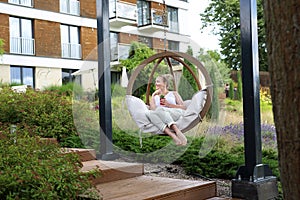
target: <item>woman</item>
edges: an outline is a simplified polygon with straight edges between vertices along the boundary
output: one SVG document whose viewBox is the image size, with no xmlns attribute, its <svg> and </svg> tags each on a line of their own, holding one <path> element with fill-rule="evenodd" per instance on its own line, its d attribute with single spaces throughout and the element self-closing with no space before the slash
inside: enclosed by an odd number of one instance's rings
<svg viewBox="0 0 300 200">
<path fill-rule="evenodd" d="M 156 78 L 155 85 L 156 89 L 154 93 L 152 94 L 152 98 L 150 102 L 150 111 L 146 114 L 149 120 L 163 132 L 170 136 L 174 141 L 176 145 L 187 145 L 187 139 L 178 128 L 175 123 L 184 112 L 186 108 L 183 103 L 181 96 L 177 92 L 168 90 L 168 75 L 161 75 Z"/>
</svg>

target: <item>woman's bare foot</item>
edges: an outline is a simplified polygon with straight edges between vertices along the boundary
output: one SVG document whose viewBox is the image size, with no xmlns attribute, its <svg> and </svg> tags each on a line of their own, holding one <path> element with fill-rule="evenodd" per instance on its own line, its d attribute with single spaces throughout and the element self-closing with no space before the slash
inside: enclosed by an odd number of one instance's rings
<svg viewBox="0 0 300 200">
<path fill-rule="evenodd" d="M 178 128 L 174 123 L 171 127 L 175 132 L 177 137 L 181 142 L 181 145 L 184 146 L 187 144 L 187 138 L 185 136 Z"/>
<path fill-rule="evenodd" d="M 177 135 L 177 134 L 172 132 L 167 126 L 166 129 L 163 131 L 167 134 L 172 138 L 174 142 L 177 146 L 181 146 L 182 145 L 182 141 L 181 140 Z"/>
<path fill-rule="evenodd" d="M 176 134 L 180 141 L 181 141 L 181 145 L 183 146 L 187 145 L 187 139 L 183 133 L 179 130 L 180 131 L 176 132 Z"/>
</svg>

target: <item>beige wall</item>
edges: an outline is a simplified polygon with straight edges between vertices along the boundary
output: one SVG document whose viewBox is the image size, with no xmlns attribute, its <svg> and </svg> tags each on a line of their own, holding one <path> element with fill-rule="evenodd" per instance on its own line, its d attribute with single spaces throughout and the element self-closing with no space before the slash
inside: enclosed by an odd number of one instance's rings
<svg viewBox="0 0 300 200">
<path fill-rule="evenodd" d="M 95 91 L 98 87 L 98 73 L 96 69 L 93 74 L 92 72 L 90 73 L 86 73 L 81 75 L 81 84 L 84 90 L 87 91 Z"/>
<path fill-rule="evenodd" d="M 8 65 L 0 65 L 0 72 L 1 70 L 0 77 L 0 83 L 10 83 L 10 66 Z"/>
<path fill-rule="evenodd" d="M 41 90 L 48 86 L 53 85 L 61 85 L 62 83 L 62 74 L 61 69 L 57 68 L 36 67 L 35 72 L 35 88 L 37 89 L 41 89 Z"/>
</svg>

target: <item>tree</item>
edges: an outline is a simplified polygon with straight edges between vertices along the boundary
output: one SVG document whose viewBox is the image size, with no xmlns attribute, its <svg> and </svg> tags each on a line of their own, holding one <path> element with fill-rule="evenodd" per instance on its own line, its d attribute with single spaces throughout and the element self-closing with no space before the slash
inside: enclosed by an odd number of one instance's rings
<svg viewBox="0 0 300 200">
<path fill-rule="evenodd" d="M 238 80 L 237 87 L 237 100 L 241 101 L 242 99 L 242 82 L 241 71 L 237 71 L 237 82 Z"/>
<path fill-rule="evenodd" d="M 203 48 L 200 48 L 198 58 L 204 65 L 208 70 L 209 71 L 214 65 L 215 67 L 214 71 L 215 73 L 216 79 L 216 83 L 218 87 L 224 87 L 224 83 L 229 83 L 231 79 L 230 78 L 230 70 L 226 64 L 221 60 L 221 56 L 220 55 L 216 50 L 212 51 L 210 50 L 205 52 Z"/>
<path fill-rule="evenodd" d="M 183 67 L 182 75 L 180 78 L 179 86 L 178 87 L 178 91 L 181 96 L 183 100 L 191 99 L 193 95 L 198 89 L 197 84 L 192 75 L 188 70 L 186 67 Z M 192 70 L 195 74 L 197 77 L 197 70 L 195 66 L 187 60 L 185 58 L 184 61 Z M 187 54 L 193 56 L 193 51 L 191 47 L 189 46 L 188 45 Z"/>
<path fill-rule="evenodd" d="M 240 26 L 240 7 L 239 0 L 211 0 L 211 2 L 202 15 L 200 13 L 201 19 L 204 22 L 201 29 L 203 29 L 209 26 L 218 27 L 220 28 L 214 28 L 214 34 L 221 36 L 220 43 L 221 48 L 221 52 L 224 56 L 223 61 L 232 69 L 236 70 L 241 68 Z M 263 0 L 258 0 L 258 10 L 257 14 L 258 24 L 258 38 L 260 63 L 260 71 L 268 71 L 268 70 L 265 40 L 265 31 L 263 13 L 263 8 L 262 4 Z"/>
<path fill-rule="evenodd" d="M 229 97 L 230 99 L 234 99 L 234 84 L 232 80 L 231 79 L 229 86 Z"/>
<path fill-rule="evenodd" d="M 274 119 L 276 130 L 278 147 L 280 174 L 283 191 L 284 199 L 295 200 L 300 199 L 300 189 L 299 185 L 300 181 L 300 106 L 300 93 L 299 89 L 300 65 L 300 55 L 299 50 L 300 44 L 299 40 L 300 36 L 300 14 L 299 12 L 300 4 L 299 0 L 291 0 L 281 1 L 265 0 L 264 6 L 266 21 L 267 43 L 271 83 L 271 93 L 273 105 Z"/>
<path fill-rule="evenodd" d="M 156 53 L 155 51 L 151 49 L 145 44 L 137 42 L 132 42 L 129 51 L 129 55 L 128 59 L 120 61 L 123 66 L 125 66 L 128 71 L 129 71 L 129 76 L 132 72 L 132 71 L 136 69 L 140 64 L 143 61 Z M 149 76 L 151 72 L 153 66 L 152 64 L 148 64 L 141 72 L 137 77 L 134 83 L 133 90 L 133 95 L 138 97 L 142 97 L 146 92 L 148 81 Z M 168 69 L 166 65 L 162 62 L 155 72 L 155 75 L 168 73 Z"/>
</svg>

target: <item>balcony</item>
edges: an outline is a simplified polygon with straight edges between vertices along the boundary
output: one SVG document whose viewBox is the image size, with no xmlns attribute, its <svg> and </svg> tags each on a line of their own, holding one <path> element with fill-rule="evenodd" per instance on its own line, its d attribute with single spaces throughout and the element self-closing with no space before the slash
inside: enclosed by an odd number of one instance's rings
<svg viewBox="0 0 300 200">
<path fill-rule="evenodd" d="M 33 1 L 31 0 L 8 0 L 8 3 L 19 5 L 30 7 L 33 7 Z"/>
<path fill-rule="evenodd" d="M 130 44 L 124 44 L 118 43 L 118 45 L 113 47 L 111 47 L 111 62 L 118 64 L 119 64 L 120 60 L 124 60 L 128 58 L 129 54 Z"/>
<path fill-rule="evenodd" d="M 142 22 L 141 24 L 140 20 L 138 24 L 138 29 L 141 31 L 145 31 L 154 33 L 155 32 L 159 31 L 163 31 L 168 28 L 168 19 L 166 15 L 164 18 L 164 14 L 163 12 L 158 10 L 153 10 L 152 8 L 150 19 L 145 20 L 148 22 Z"/>
<path fill-rule="evenodd" d="M 66 43 L 62 43 L 62 57 L 64 58 L 81 59 L 82 57 L 81 45 L 79 44 Z"/>
<path fill-rule="evenodd" d="M 35 40 L 31 38 L 15 37 L 11 37 L 10 40 L 10 53 L 15 54 L 33 55 L 35 54 L 35 47 L 34 49 L 35 44 Z"/>
<path fill-rule="evenodd" d="M 60 12 L 63 13 L 79 16 L 80 16 L 80 2 L 77 0 L 60 0 Z"/>
<path fill-rule="evenodd" d="M 118 28 L 129 25 L 136 25 L 137 21 L 136 10 L 136 5 L 125 2 L 123 2 L 115 0 L 110 0 L 109 3 L 109 13 L 110 25 L 114 27 Z"/>
</svg>

